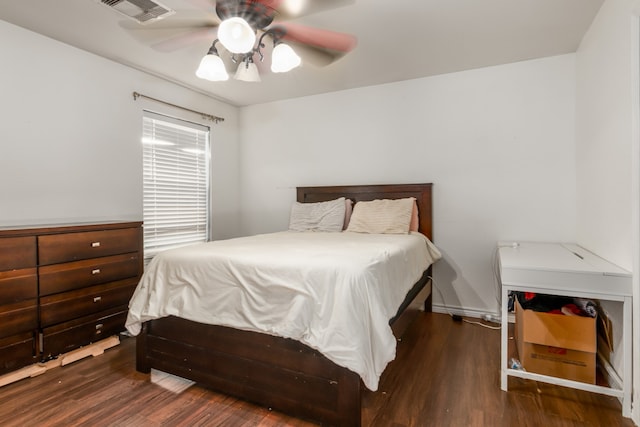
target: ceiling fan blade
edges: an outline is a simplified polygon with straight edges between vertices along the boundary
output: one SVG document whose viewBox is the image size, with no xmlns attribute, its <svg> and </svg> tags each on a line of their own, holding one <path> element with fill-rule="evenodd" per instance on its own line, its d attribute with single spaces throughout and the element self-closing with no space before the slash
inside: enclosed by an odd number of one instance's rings
<svg viewBox="0 0 640 427">
<path fill-rule="evenodd" d="M 175 20 L 168 20 L 165 22 L 159 22 L 152 25 L 143 26 L 133 21 L 128 20 L 119 22 L 119 26 L 125 30 L 133 34 L 144 31 L 152 35 L 155 33 L 169 32 L 170 31 L 176 32 L 204 28 L 211 28 L 219 26 L 219 22 L 209 19 L 189 20 L 191 19 L 177 19 Z"/>
<path fill-rule="evenodd" d="M 150 45 L 155 50 L 162 52 L 172 52 L 192 45 L 201 41 L 206 40 L 213 42 L 216 39 L 217 27 L 207 27 L 176 35 Z"/>
<path fill-rule="evenodd" d="M 197 42 L 216 33 L 220 20 L 214 13 L 205 13 L 195 10 L 177 10 L 176 14 L 164 19 L 147 24 L 141 24 L 132 20 L 125 20 L 118 23 L 120 27 L 124 29 L 136 39 L 145 44 L 149 45 L 155 50 L 163 52 L 171 52 L 185 47 L 192 43 Z"/>
<path fill-rule="evenodd" d="M 186 0 L 186 2 L 202 10 L 207 10 L 211 11 L 215 10 L 215 1 L 213 0 Z"/>
<path fill-rule="evenodd" d="M 301 57 L 303 64 L 310 64 L 316 67 L 324 67 L 331 64 L 344 55 L 336 52 L 312 46 L 289 41 L 287 42 L 300 57 Z"/>
<path fill-rule="evenodd" d="M 287 20 L 341 7 L 355 3 L 355 0 L 248 0 L 260 3 L 276 11 L 278 20 Z"/>
<path fill-rule="evenodd" d="M 216 26 L 220 24 L 220 19 L 213 13 L 205 13 L 195 10 L 177 10 L 175 14 L 163 19 L 148 23 L 142 24 L 130 19 L 118 22 L 120 27 L 126 30 L 146 30 L 144 31 L 163 29 L 178 29 L 195 28 L 211 26 Z"/>
<path fill-rule="evenodd" d="M 302 25 L 290 23 L 279 23 L 276 27 L 284 28 L 286 33 L 282 39 L 288 41 L 295 42 L 343 54 L 350 52 L 357 44 L 357 38 L 350 34 L 309 27 Z"/>
</svg>

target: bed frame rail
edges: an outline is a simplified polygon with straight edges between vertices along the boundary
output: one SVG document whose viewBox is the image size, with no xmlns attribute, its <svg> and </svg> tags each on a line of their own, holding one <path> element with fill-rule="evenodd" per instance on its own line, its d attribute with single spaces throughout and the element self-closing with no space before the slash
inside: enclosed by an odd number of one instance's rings
<svg viewBox="0 0 640 427">
<path fill-rule="evenodd" d="M 294 340 L 219 326 L 206 325 L 176 317 L 168 317 L 144 323 L 142 332 L 137 339 L 137 371 L 148 372 L 153 368 L 192 380 L 211 388 L 297 417 L 322 421 L 331 425 L 360 426 L 361 380 L 357 374 L 338 366 L 314 350 Z"/>
</svg>

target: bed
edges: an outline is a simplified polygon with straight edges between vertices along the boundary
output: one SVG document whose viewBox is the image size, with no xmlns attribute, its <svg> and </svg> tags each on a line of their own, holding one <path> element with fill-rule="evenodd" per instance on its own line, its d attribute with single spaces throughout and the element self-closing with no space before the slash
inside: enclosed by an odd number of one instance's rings
<svg viewBox="0 0 640 427">
<path fill-rule="evenodd" d="M 136 369 L 147 374 L 152 368 L 190 379 L 204 386 L 298 417 L 332 425 L 359 426 L 361 419 L 361 392 L 365 384 L 371 389 L 371 379 L 344 366 L 342 359 L 337 365 L 335 353 L 317 350 L 313 340 L 309 345 L 297 340 L 255 330 L 203 323 L 188 319 L 193 316 L 167 315 L 161 313 L 156 318 L 150 316 L 138 318 L 139 329 L 133 328 L 136 335 Z M 415 198 L 419 220 L 417 230 L 432 241 L 432 184 L 405 184 L 399 185 L 297 187 L 297 201 L 303 203 L 327 202 L 344 196 L 355 203 L 379 199 L 398 199 Z M 428 264 L 418 279 L 401 298 L 394 315 L 388 316 L 394 337 L 399 337 L 420 310 L 431 311 L 431 265 Z M 200 290 L 193 295 L 201 296 Z"/>
</svg>

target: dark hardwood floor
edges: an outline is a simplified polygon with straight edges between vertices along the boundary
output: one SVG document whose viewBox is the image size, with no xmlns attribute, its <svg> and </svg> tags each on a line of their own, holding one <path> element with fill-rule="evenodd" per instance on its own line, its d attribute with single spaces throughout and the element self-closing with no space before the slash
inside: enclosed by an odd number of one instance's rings
<svg viewBox="0 0 640 427">
<path fill-rule="evenodd" d="M 634 426 L 631 421 L 622 417 L 620 402 L 615 398 L 514 378 L 509 379 L 510 392 L 501 392 L 499 385 L 500 332 L 468 323 L 454 322 L 447 314 L 421 313 L 399 342 L 396 360 L 387 367 L 377 392 L 365 391 L 363 399 L 363 426 L 391 427 L 428 426 Z M 108 350 L 101 356 L 84 359 L 67 366 L 53 369 L 40 376 L 20 381 L 0 388 L 0 425 L 21 427 L 44 426 L 226 426 L 234 427 L 311 426 L 315 424 L 296 419 L 195 386 L 176 394 L 150 382 L 149 376 L 135 372 L 135 339 L 123 338 L 121 345 Z"/>
</svg>

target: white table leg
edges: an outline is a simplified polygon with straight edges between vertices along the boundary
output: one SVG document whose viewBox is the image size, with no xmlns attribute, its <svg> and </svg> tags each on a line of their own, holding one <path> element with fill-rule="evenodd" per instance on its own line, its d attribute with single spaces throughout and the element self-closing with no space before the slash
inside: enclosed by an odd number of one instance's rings
<svg viewBox="0 0 640 427">
<path fill-rule="evenodd" d="M 508 331 L 508 287 L 502 285 L 501 306 L 501 388 L 504 392 L 508 390 L 508 377 L 507 373 L 508 363 L 508 346 L 509 342 Z"/>
</svg>

